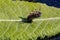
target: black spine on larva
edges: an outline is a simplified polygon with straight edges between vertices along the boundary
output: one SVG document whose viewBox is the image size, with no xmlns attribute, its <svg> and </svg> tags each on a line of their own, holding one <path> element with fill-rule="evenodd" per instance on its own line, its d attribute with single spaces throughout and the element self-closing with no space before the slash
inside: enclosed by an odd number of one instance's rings
<svg viewBox="0 0 60 40">
<path fill-rule="evenodd" d="M 37 18 L 41 16 L 41 12 L 39 12 L 35 15 L 38 15 L 36 16 Z"/>
</svg>

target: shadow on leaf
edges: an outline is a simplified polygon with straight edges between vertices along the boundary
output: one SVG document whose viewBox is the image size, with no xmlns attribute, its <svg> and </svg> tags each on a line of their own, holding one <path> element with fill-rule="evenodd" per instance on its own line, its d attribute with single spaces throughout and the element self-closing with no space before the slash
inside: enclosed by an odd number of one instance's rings
<svg viewBox="0 0 60 40">
<path fill-rule="evenodd" d="M 30 21 L 26 19 L 28 18 L 18 17 L 22 19 L 22 22 L 27 23 L 33 23 Z"/>
</svg>

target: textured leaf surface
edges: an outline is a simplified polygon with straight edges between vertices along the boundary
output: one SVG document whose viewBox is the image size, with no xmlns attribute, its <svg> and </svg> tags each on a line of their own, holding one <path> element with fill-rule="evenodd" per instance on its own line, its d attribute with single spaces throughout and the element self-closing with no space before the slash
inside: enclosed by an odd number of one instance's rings
<svg viewBox="0 0 60 40">
<path fill-rule="evenodd" d="M 43 38 L 46 36 L 52 36 L 58 33 L 60 33 L 60 19 L 54 20 L 40 20 L 40 19 L 47 18 L 53 18 L 60 17 L 60 9 L 52 7 L 50 7 L 44 4 L 39 3 L 35 3 L 29 2 L 31 3 L 27 2 L 21 1 L 23 2 L 19 1 L 15 1 L 5 0 L 0 0 L 0 19 L 5 19 L 3 20 L 8 19 L 8 20 L 12 19 L 16 20 L 17 18 L 17 20 L 21 18 L 18 17 L 27 17 L 29 13 L 35 10 L 35 9 L 39 10 L 42 14 L 40 18 L 39 19 L 39 21 L 37 21 L 37 20 L 30 24 L 28 23 L 18 22 L 20 21 L 16 22 L 15 21 L 13 22 L 9 21 L 11 22 L 3 21 L 4 22 L 0 21 L 0 38 L 3 40 L 3 39 L 7 40 L 11 39 L 12 40 L 27 40 L 31 39 L 36 40 L 37 37 L 39 36 Z"/>
</svg>

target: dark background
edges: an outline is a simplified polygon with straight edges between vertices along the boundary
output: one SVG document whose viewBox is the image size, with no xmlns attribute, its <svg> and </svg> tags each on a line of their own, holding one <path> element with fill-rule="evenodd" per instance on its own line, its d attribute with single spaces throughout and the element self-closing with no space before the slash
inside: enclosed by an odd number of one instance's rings
<svg viewBox="0 0 60 40">
<path fill-rule="evenodd" d="M 44 3 L 48 5 L 49 6 L 53 6 L 59 8 L 60 8 L 60 0 L 19 0 L 21 1 L 25 1 L 36 2 Z M 12 0 L 15 1 L 17 0 Z"/>
<path fill-rule="evenodd" d="M 49 6 L 53 6 L 59 8 L 60 8 L 60 0 L 34 0 L 35 2 L 39 2 L 47 4 Z"/>
</svg>

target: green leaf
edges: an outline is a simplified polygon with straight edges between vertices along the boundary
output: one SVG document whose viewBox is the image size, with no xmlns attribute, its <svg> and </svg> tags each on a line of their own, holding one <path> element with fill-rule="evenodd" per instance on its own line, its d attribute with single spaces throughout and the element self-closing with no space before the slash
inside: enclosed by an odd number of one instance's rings
<svg viewBox="0 0 60 40">
<path fill-rule="evenodd" d="M 0 0 L 0 37 L 1 40 L 11 40 L 9 39 L 14 40 L 30 40 L 28 39 L 36 40 L 36 39 L 39 35 L 42 39 L 43 38 L 46 36 L 52 36 L 58 34 L 56 33 L 60 33 L 60 9 L 58 8 L 48 6 L 45 4 L 39 3 L 35 3 L 22 1 L 18 1 L 4 0 Z M 33 19 L 35 20 L 31 23 L 25 23 L 18 21 L 1 21 L 2 20 L 11 20 L 9 19 L 14 20 L 19 20 L 20 18 L 18 17 L 27 17 L 31 12 L 35 10 L 35 9 L 41 12 L 42 14 L 40 18 L 37 19 Z"/>
</svg>

